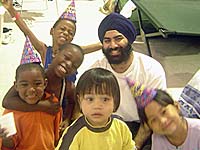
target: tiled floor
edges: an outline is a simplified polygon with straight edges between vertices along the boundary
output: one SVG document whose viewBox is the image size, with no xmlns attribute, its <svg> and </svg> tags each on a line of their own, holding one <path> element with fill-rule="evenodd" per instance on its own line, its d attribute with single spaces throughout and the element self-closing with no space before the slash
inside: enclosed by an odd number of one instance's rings
<svg viewBox="0 0 200 150">
<path fill-rule="evenodd" d="M 164 39 L 161 37 L 158 38 L 154 38 L 150 40 L 150 44 L 153 52 L 153 57 L 157 59 L 163 66 L 166 72 L 167 78 L 167 83 L 170 91 L 176 98 L 178 97 L 182 87 L 184 86 L 200 66 L 200 48 L 199 39 L 185 37 Z M 55 0 L 51 1 L 47 1 L 48 9 L 45 10 L 45 5 L 44 1 L 38 0 L 25 0 L 23 8 L 24 10 L 21 15 L 26 21 L 29 26 L 35 34 L 40 40 L 45 42 L 47 45 L 51 45 L 51 37 L 49 33 L 51 27 L 60 14 L 61 14 L 70 2 L 70 1 L 61 0 L 57 0 L 58 4 L 58 9 L 59 15 L 57 13 Z M 5 13 L 5 21 L 4 26 L 13 29 L 12 34 L 12 40 L 9 44 L 0 46 L 0 102 L 6 93 L 13 83 L 14 80 L 15 70 L 19 63 L 25 39 L 24 36 L 17 26 L 11 20 L 9 15 Z M 103 5 L 103 0 L 76 0 L 77 20 L 77 30 L 75 38 L 73 42 L 82 45 L 86 45 L 90 43 L 93 43 L 98 41 L 97 31 L 99 23 L 104 16 L 98 11 L 99 7 Z M 77 72 L 79 72 L 78 77 L 85 70 L 98 58 L 103 56 L 101 50 L 93 53 L 86 55 L 83 63 Z M 139 37 L 134 44 L 134 49 L 143 53 L 146 53 L 146 49 L 144 43 L 141 42 Z M 32 10 L 36 8 L 38 10 Z"/>
</svg>

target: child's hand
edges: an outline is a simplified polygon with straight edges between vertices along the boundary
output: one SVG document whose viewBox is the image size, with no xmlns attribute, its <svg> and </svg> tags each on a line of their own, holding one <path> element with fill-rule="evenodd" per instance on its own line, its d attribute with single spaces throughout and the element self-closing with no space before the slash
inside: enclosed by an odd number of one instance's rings
<svg viewBox="0 0 200 150">
<path fill-rule="evenodd" d="M 0 127 L 0 137 L 3 138 L 7 138 L 8 132 L 7 133 L 6 128 L 1 128 L 1 124 Z"/>
<path fill-rule="evenodd" d="M 60 128 L 61 130 L 65 130 L 69 125 L 69 122 L 67 118 L 66 120 L 62 121 L 61 125 L 60 123 Z"/>
<path fill-rule="evenodd" d="M 12 7 L 13 7 L 13 1 L 11 0 L 0 0 L 0 1 L 5 8 L 8 9 Z"/>
<path fill-rule="evenodd" d="M 38 105 L 39 105 L 41 111 L 46 112 L 52 115 L 54 115 L 60 110 L 60 106 L 59 102 L 53 102 L 53 99 L 54 95 L 52 94 L 49 98 L 49 100 L 43 100 L 39 101 Z"/>
</svg>

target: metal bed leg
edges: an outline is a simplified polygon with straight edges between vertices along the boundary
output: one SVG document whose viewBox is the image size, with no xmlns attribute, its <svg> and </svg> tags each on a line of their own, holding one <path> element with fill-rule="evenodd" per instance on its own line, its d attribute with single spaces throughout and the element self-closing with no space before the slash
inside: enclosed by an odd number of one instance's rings
<svg viewBox="0 0 200 150">
<path fill-rule="evenodd" d="M 137 8 L 138 16 L 140 31 L 140 32 L 142 39 L 145 43 L 147 48 L 148 54 L 151 58 L 152 56 L 152 55 L 149 42 L 148 38 L 147 38 L 143 28 L 142 19 L 140 10 Z"/>
</svg>

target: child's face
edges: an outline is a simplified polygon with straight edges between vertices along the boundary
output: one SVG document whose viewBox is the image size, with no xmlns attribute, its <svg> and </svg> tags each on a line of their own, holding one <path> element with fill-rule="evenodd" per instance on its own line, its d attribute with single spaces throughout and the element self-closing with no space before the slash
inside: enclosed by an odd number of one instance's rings
<svg viewBox="0 0 200 150">
<path fill-rule="evenodd" d="M 54 68 L 55 74 L 59 77 L 61 78 L 67 76 L 65 75 L 70 75 L 76 72 L 78 67 L 81 65 L 83 56 L 80 51 L 75 49 L 74 47 L 70 48 L 69 47 L 64 50 L 60 51 L 53 60 L 51 64 L 52 68 Z"/>
<path fill-rule="evenodd" d="M 105 126 L 107 123 L 110 117 L 113 112 L 114 108 L 114 102 L 113 97 L 112 97 L 108 95 L 89 94 L 85 94 L 83 97 L 81 96 L 79 101 L 80 107 L 83 113 L 86 117 L 87 118 L 91 125 L 96 126 Z"/>
<path fill-rule="evenodd" d="M 18 76 L 17 81 L 15 81 L 15 87 L 19 94 L 20 98 L 24 100 L 26 103 L 31 104 L 36 104 L 42 98 L 44 94 L 44 90 L 47 84 L 47 80 L 45 79 L 44 78 L 39 70 L 35 69 L 31 70 L 27 70 L 21 71 L 19 75 Z"/>
<path fill-rule="evenodd" d="M 173 104 L 175 105 L 170 104 L 165 107 L 162 106 L 158 103 L 154 101 L 151 101 L 145 108 L 145 113 L 147 117 L 148 124 L 153 131 L 155 133 L 165 135 L 172 135 L 177 130 L 180 125 L 181 121 L 181 117 L 179 114 L 179 108 L 177 103 Z"/>
<path fill-rule="evenodd" d="M 55 42 L 59 45 L 63 45 L 65 43 L 70 43 L 73 39 L 76 31 L 76 27 L 74 23 L 72 21 L 66 20 L 60 20 L 57 25 L 56 27 L 55 25 L 55 27 L 51 29 L 51 34 L 53 37 L 54 42 Z"/>
</svg>

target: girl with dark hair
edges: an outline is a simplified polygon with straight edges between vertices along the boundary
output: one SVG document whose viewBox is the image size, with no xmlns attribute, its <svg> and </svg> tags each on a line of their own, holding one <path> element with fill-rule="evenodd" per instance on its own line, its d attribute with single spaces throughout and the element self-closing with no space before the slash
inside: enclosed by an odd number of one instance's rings
<svg viewBox="0 0 200 150">
<path fill-rule="evenodd" d="M 198 119 L 186 118 L 181 115 L 180 107 L 178 102 L 174 101 L 170 95 L 165 91 L 158 89 L 148 89 L 143 86 L 145 85 L 140 85 L 135 82 L 128 82 L 132 93 L 136 100 L 138 111 L 139 116 L 142 124 L 147 126 L 153 131 L 152 140 L 152 145 L 151 149 L 154 150 L 192 150 L 200 150 L 200 120 Z"/>
</svg>

